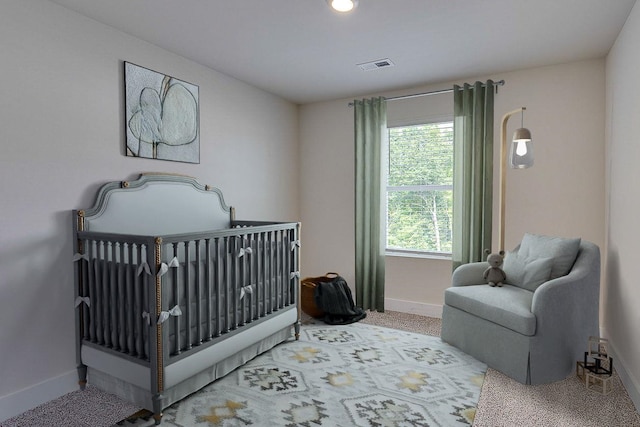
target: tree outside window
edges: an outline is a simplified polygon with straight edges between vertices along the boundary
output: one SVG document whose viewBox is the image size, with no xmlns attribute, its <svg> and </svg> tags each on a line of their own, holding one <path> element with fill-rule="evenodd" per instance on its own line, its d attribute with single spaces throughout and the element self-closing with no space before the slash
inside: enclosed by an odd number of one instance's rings
<svg viewBox="0 0 640 427">
<path fill-rule="evenodd" d="M 387 249 L 391 251 L 402 251 L 450 254 L 452 241 L 451 226 L 452 222 L 453 158 L 453 122 L 439 122 L 389 128 L 387 184 Z"/>
</svg>

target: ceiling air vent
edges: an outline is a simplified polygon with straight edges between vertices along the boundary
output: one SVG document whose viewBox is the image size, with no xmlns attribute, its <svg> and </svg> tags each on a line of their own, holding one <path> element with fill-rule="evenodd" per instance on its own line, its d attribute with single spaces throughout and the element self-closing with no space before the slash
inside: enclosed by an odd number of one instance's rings
<svg viewBox="0 0 640 427">
<path fill-rule="evenodd" d="M 364 71 L 369 71 L 378 69 L 383 68 L 390 67 L 394 66 L 394 64 L 390 59 L 386 58 L 365 63 L 357 64 L 360 69 Z"/>
</svg>

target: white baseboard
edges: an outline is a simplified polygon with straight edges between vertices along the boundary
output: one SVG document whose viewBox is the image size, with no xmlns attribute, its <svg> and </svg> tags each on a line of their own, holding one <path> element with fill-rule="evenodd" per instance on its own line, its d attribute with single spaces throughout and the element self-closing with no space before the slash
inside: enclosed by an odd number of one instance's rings
<svg viewBox="0 0 640 427">
<path fill-rule="evenodd" d="M 79 389 L 77 371 L 73 370 L 61 375 L 10 394 L 0 397 L 0 422 L 4 421 L 68 393 Z"/>
<path fill-rule="evenodd" d="M 442 305 L 422 303 L 397 299 L 385 298 L 385 309 L 392 311 L 414 314 L 430 317 L 438 318 L 442 317 Z"/>
<path fill-rule="evenodd" d="M 640 378 L 635 377 L 627 370 L 625 361 L 616 350 L 615 342 L 611 340 L 605 328 L 601 328 L 601 337 L 609 339 L 610 352 L 614 362 L 614 369 L 618 374 L 634 405 L 637 411 L 640 412 Z"/>
</svg>

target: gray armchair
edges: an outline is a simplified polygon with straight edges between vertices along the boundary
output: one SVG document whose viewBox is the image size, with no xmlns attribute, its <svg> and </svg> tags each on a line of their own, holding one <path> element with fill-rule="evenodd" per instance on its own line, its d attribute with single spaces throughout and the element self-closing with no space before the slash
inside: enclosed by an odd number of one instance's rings
<svg viewBox="0 0 640 427">
<path fill-rule="evenodd" d="M 575 239 L 576 254 L 568 258 L 556 250 L 550 253 L 551 264 L 555 262 L 548 280 L 542 279 L 537 286 L 518 286 L 506 284 L 502 287 L 490 287 L 483 279 L 483 273 L 489 264 L 485 262 L 465 264 L 455 270 L 452 277 L 452 286 L 445 291 L 441 335 L 442 339 L 523 384 L 541 384 L 562 380 L 573 372 L 577 361 L 583 359 L 589 336 L 599 336 L 600 250 L 592 243 Z M 527 238 L 533 239 L 538 238 L 545 242 L 569 239 L 549 238 L 542 236 L 525 235 L 523 242 L 516 250 L 522 252 Z M 570 270 L 564 275 L 557 268 L 563 261 Z M 510 283 L 510 276 L 505 259 L 506 282 Z M 544 245 L 538 245 L 537 251 L 544 250 Z"/>
</svg>

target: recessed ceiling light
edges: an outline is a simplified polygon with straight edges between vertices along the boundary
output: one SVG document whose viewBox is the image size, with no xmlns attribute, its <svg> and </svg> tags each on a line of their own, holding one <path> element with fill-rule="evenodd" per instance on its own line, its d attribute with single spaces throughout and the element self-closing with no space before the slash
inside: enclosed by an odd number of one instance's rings
<svg viewBox="0 0 640 427">
<path fill-rule="evenodd" d="M 348 12 L 354 9 L 358 5 L 358 0 L 326 0 L 329 5 L 336 11 L 341 12 Z"/>
</svg>

